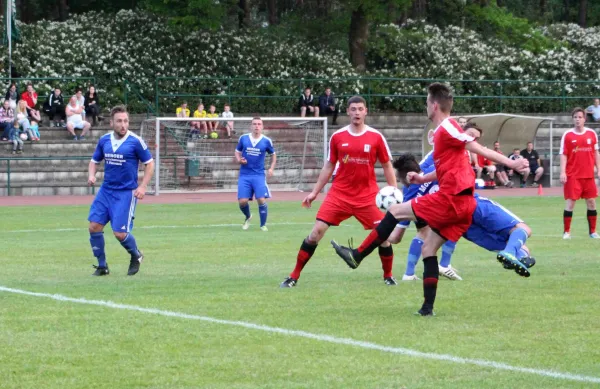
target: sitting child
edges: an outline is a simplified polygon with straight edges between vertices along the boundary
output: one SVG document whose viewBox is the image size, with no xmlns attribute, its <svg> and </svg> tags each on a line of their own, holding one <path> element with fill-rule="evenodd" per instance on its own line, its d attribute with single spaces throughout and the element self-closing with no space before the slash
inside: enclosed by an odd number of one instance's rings
<svg viewBox="0 0 600 389">
<path fill-rule="evenodd" d="M 39 141 L 40 139 L 40 135 L 38 123 L 35 121 L 31 121 L 30 128 L 31 131 L 33 136 L 32 140 Z"/>
<path fill-rule="evenodd" d="M 20 134 L 25 132 L 20 132 L 20 125 L 18 120 L 15 120 L 12 125 L 9 132 L 9 142 L 13 142 L 13 147 L 12 154 L 21 154 L 23 151 L 23 147 L 24 141 L 21 139 Z"/>
</svg>

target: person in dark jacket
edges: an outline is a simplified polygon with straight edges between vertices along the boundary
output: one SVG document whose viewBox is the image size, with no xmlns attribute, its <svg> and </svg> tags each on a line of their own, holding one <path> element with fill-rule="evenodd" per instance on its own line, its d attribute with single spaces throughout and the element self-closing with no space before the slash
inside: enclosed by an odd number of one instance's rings
<svg viewBox="0 0 600 389">
<path fill-rule="evenodd" d="M 337 125 L 336 121 L 338 116 L 339 110 L 336 104 L 336 100 L 334 96 L 331 92 L 331 88 L 327 87 L 323 95 L 319 96 L 319 111 L 322 116 L 327 116 L 332 115 L 332 125 Z"/>
<path fill-rule="evenodd" d="M 66 118 L 65 108 L 63 96 L 62 97 L 61 89 L 57 87 L 49 95 L 45 102 L 43 107 L 43 111 L 48 115 L 50 122 L 50 126 L 62 127 L 66 126 L 65 122 Z M 57 115 L 61 121 L 56 120 Z"/>
<path fill-rule="evenodd" d="M 10 108 L 14 110 L 15 109 L 16 109 L 17 102 L 20 100 L 20 96 L 16 83 L 12 83 L 8 88 L 5 96 L 5 100 L 8 100 L 10 103 Z"/>
<path fill-rule="evenodd" d="M 314 116 L 317 117 L 319 116 L 319 107 L 314 105 L 314 97 L 311 93 L 311 89 L 307 87 L 302 95 L 300 96 L 299 103 L 301 117 L 305 117 L 307 112 L 311 112 L 314 113 Z"/>
<path fill-rule="evenodd" d="M 85 95 L 85 100 L 84 105 L 85 111 L 87 116 L 91 117 L 93 120 L 93 125 L 96 125 L 97 117 L 100 121 L 103 119 L 99 116 L 100 112 L 99 98 L 94 86 L 95 85 L 90 85 L 88 91 Z"/>
</svg>

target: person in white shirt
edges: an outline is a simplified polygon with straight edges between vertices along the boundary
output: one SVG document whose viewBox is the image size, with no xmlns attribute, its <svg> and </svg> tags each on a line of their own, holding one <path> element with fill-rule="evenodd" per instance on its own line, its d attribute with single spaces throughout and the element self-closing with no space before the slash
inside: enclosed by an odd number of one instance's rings
<svg viewBox="0 0 600 389">
<path fill-rule="evenodd" d="M 66 129 L 74 136 L 74 140 L 84 140 L 86 134 L 88 133 L 91 126 L 88 122 L 83 120 L 82 113 L 84 109 L 83 105 L 79 105 L 77 100 L 77 96 L 73 95 L 70 100 L 68 105 L 66 106 L 66 110 L 67 122 Z M 82 132 L 78 139 L 78 137 L 75 132 L 75 129 L 81 129 Z"/>
<path fill-rule="evenodd" d="M 594 99 L 594 104 L 586 108 L 586 113 L 589 119 L 591 115 L 591 119 L 595 122 L 599 122 L 600 120 L 600 99 Z"/>
<path fill-rule="evenodd" d="M 85 114 L 86 116 L 85 107 L 85 98 L 83 95 L 82 89 L 81 88 L 77 88 L 76 90 L 76 94 L 75 94 L 78 108 L 79 107 L 83 107 L 83 109 L 81 115 L 83 120 L 85 120 Z"/>
<path fill-rule="evenodd" d="M 225 127 L 225 128 L 227 132 L 227 137 L 230 138 L 232 134 L 237 134 L 234 130 L 234 121 L 224 121 L 220 123 Z M 225 103 L 223 111 L 221 115 L 222 118 L 233 118 L 234 116 L 233 112 L 230 111 L 230 105 Z"/>
</svg>

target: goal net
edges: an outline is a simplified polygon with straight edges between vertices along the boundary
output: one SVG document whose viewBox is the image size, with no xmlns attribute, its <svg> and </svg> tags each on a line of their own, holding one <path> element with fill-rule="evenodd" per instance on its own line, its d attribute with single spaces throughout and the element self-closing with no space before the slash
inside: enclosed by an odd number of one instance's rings
<svg viewBox="0 0 600 389">
<path fill-rule="evenodd" d="M 196 191 L 236 191 L 239 172 L 239 165 L 236 161 L 234 154 L 240 136 L 251 131 L 252 117 L 226 118 L 189 118 L 160 117 L 143 121 L 140 134 L 152 152 L 155 159 L 155 173 L 148 188 L 148 193 Z M 262 117 L 264 126 L 263 134 L 273 141 L 277 159 L 273 176 L 267 179 L 270 190 L 295 190 L 304 191 L 311 190 L 318 177 L 327 155 L 327 118 L 273 117 Z M 266 155 L 265 168 L 270 165 L 270 156 Z M 228 127 L 232 137 L 228 138 Z"/>
</svg>

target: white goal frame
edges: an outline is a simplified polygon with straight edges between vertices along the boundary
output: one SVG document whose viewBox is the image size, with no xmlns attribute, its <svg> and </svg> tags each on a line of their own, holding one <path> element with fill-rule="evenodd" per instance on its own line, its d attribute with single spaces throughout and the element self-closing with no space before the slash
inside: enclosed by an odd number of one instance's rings
<svg viewBox="0 0 600 389">
<path fill-rule="evenodd" d="M 154 195 L 159 197 L 160 191 L 160 149 L 161 123 L 176 122 L 207 122 L 211 121 L 222 122 L 226 121 L 241 122 L 251 122 L 255 116 L 250 116 L 227 118 L 220 117 L 212 118 L 185 118 L 169 116 L 170 117 L 155 117 L 155 151 L 154 159 L 155 163 L 154 170 L 154 176 L 155 188 Z M 328 126 L 327 117 L 299 117 L 295 116 L 285 117 L 271 117 L 267 116 L 263 117 L 259 116 L 264 122 L 278 121 L 287 122 L 298 122 L 301 124 L 308 122 L 322 123 L 323 139 L 323 161 L 327 160 L 329 138 L 328 137 Z M 306 153 L 308 138 L 310 132 L 306 130 L 305 140 L 303 149 L 302 162 L 300 168 L 300 183 L 302 183 L 302 177 L 305 165 Z M 192 191 L 195 193 L 208 192 L 200 190 L 201 191 Z M 275 141 L 275 149 L 277 152 L 277 144 Z M 234 158 L 234 152 L 230 155 Z M 237 137 L 243 135 L 238 133 Z M 295 189 L 300 191 L 300 188 Z M 225 190 L 218 192 L 225 192 Z"/>
</svg>

